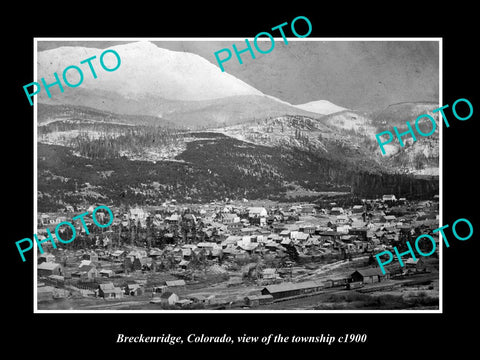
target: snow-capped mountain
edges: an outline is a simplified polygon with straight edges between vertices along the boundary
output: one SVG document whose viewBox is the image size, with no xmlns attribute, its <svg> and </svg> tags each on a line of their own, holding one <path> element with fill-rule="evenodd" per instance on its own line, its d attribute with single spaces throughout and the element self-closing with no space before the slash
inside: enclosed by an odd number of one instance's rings
<svg viewBox="0 0 480 360">
<path fill-rule="evenodd" d="M 229 74 L 221 72 L 218 68 L 202 57 L 192 53 L 178 52 L 160 48 L 148 41 L 143 41 L 122 45 L 118 45 L 107 48 L 117 52 L 121 59 L 121 64 L 118 69 L 112 72 L 106 72 L 101 68 L 99 60 L 103 50 L 99 49 L 79 47 L 62 47 L 38 53 L 38 78 L 44 77 L 53 80 L 53 73 L 61 74 L 64 68 L 70 65 L 80 66 L 84 73 L 84 81 L 80 86 L 84 89 L 110 91 L 114 91 L 125 97 L 134 99 L 148 95 L 170 100 L 195 101 L 216 99 L 229 96 L 252 95 L 263 95 L 261 92 Z M 92 62 L 99 78 L 94 79 L 88 68 L 88 64 L 79 65 L 81 61 L 92 56 L 98 56 Z M 104 61 L 109 60 L 115 64 L 114 54 L 107 54 Z"/>
<path fill-rule="evenodd" d="M 334 104 L 327 100 L 317 100 L 319 101 L 314 101 L 303 104 L 295 105 L 294 106 L 300 109 L 318 114 L 324 115 L 328 115 L 334 113 L 346 110 L 345 108 L 339 106 Z"/>
<path fill-rule="evenodd" d="M 244 122 L 255 119 L 288 114 L 317 117 L 343 109 L 327 101 L 322 101 L 296 106 L 262 92 L 230 74 L 221 71 L 218 67 L 199 55 L 160 48 L 148 41 L 140 41 L 108 48 L 118 53 L 121 59 L 121 64 L 117 70 L 110 72 L 103 70 L 100 64 L 100 56 L 106 49 L 101 49 L 66 46 L 39 52 L 38 63 L 37 82 L 43 77 L 47 83 L 54 83 L 54 71 L 61 79 L 63 71 L 67 66 L 74 65 L 80 67 L 85 78 L 79 87 L 71 88 L 65 85 L 63 94 L 57 86 L 50 87 L 52 98 L 48 98 L 44 90 L 36 97 L 39 102 L 55 105 L 64 104 L 86 106 L 101 110 L 132 115 L 148 115 L 175 122 L 184 126 L 214 126 Z M 97 56 L 92 62 L 98 78 L 94 79 L 88 65 L 79 63 L 93 56 Z M 104 58 L 106 66 L 112 68 L 117 64 L 114 55 L 107 53 Z M 74 84 L 80 81 L 75 70 L 68 70 L 67 79 Z"/>
</svg>

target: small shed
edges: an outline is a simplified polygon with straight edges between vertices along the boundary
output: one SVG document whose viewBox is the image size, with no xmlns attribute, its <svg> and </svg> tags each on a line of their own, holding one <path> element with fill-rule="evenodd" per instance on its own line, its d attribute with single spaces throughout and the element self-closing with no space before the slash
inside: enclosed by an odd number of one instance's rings
<svg viewBox="0 0 480 360">
<path fill-rule="evenodd" d="M 277 273 L 275 268 L 265 268 L 267 269 L 263 269 L 262 275 L 263 279 L 276 279 L 277 277 Z"/>
<path fill-rule="evenodd" d="M 411 270 L 418 271 L 424 271 L 426 270 L 426 266 L 424 261 L 423 258 L 418 258 L 415 260 L 412 258 L 410 258 L 406 261 L 405 266 L 406 268 Z"/>
<path fill-rule="evenodd" d="M 165 304 L 174 305 L 177 301 L 178 303 L 179 298 L 175 293 L 167 291 L 167 292 L 162 293 L 160 296 L 161 303 Z"/>
<path fill-rule="evenodd" d="M 89 265 L 84 265 L 78 269 L 78 272 L 85 273 L 86 278 L 91 279 L 93 279 L 97 277 L 98 276 L 98 272 L 95 266 Z"/>
<path fill-rule="evenodd" d="M 105 299 L 114 298 L 123 298 L 124 293 L 123 292 L 119 287 L 115 287 L 113 283 L 105 283 L 103 284 L 99 284 L 99 296 L 105 298 Z"/>
<path fill-rule="evenodd" d="M 112 277 L 116 274 L 115 273 L 113 270 L 109 269 L 103 269 L 98 272 L 98 274 L 102 277 Z"/>
<path fill-rule="evenodd" d="M 368 283 L 374 283 L 383 281 L 391 276 L 388 270 L 389 269 L 385 269 L 386 274 L 383 274 L 380 268 L 376 267 L 374 268 L 369 268 L 357 270 L 350 275 L 351 282 L 361 282 L 365 284 Z"/>
<path fill-rule="evenodd" d="M 127 284 L 125 287 L 125 294 L 128 295 L 134 296 L 138 296 L 143 294 L 143 289 L 141 285 L 136 283 L 130 283 L 132 284 Z"/>
<path fill-rule="evenodd" d="M 62 267 L 60 264 L 52 262 L 43 262 L 37 265 L 37 271 L 39 276 L 59 275 L 63 275 Z"/>
</svg>

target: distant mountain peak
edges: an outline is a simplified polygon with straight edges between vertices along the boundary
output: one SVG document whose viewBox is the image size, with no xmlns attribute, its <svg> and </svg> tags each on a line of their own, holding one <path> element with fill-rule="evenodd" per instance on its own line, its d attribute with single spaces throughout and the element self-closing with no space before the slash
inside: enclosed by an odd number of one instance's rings
<svg viewBox="0 0 480 360">
<path fill-rule="evenodd" d="M 320 100 L 316 101 L 312 101 L 304 104 L 294 105 L 296 107 L 303 110 L 323 115 L 327 115 L 338 112 L 343 111 L 348 109 L 339 106 L 334 104 L 327 100 Z"/>
</svg>

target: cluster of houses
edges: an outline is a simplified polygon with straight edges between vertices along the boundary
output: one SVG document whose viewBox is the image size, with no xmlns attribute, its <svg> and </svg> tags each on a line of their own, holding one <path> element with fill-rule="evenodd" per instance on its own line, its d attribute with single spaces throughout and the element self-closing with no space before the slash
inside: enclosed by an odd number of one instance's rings
<svg viewBox="0 0 480 360">
<path fill-rule="evenodd" d="M 438 197 L 427 201 L 408 201 L 404 199 L 396 199 L 394 195 L 386 195 L 381 199 L 367 200 L 348 208 L 343 208 L 332 202 L 326 209 L 312 204 L 291 205 L 284 208 L 277 206 L 268 208 L 229 204 L 205 204 L 187 208 L 173 203 L 154 208 L 144 209 L 139 207 L 127 209 L 113 208 L 115 218 L 113 224 L 106 230 L 92 226 L 92 232 L 60 249 L 47 249 L 44 254 L 38 254 L 37 272 L 41 284 L 55 286 L 68 284 L 82 290 L 84 295 L 111 298 L 140 295 L 145 292 L 145 283 L 131 281 L 119 287 L 113 280 L 120 277 L 124 280 L 137 273 L 185 273 L 214 266 L 228 274 L 228 265 L 235 262 L 242 265 L 269 260 L 274 266 L 267 266 L 256 273 L 256 278 L 271 286 L 283 286 L 275 283 L 284 281 L 285 269 L 279 264 L 292 263 L 298 265 L 324 261 L 332 261 L 371 254 L 392 248 L 423 233 L 429 233 L 438 227 Z M 196 302 L 201 300 L 179 299 L 171 284 L 160 290 L 158 301 L 170 304 L 185 300 Z M 51 227 L 69 217 L 55 214 L 40 214 L 38 221 L 40 238 L 41 228 Z M 255 303 L 266 301 L 266 297 L 247 300 Z M 233 283 L 242 283 L 242 278 L 230 277 Z M 83 227 L 79 223 L 78 232 L 82 234 Z M 265 295 L 274 295 L 271 288 Z M 294 284 L 283 288 L 295 288 Z"/>
</svg>

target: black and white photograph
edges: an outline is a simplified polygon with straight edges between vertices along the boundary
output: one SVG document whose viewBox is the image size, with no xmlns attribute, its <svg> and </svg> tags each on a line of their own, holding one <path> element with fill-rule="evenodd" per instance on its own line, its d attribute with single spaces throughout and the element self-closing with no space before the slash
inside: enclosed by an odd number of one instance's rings
<svg viewBox="0 0 480 360">
<path fill-rule="evenodd" d="M 37 214 L 36 295 L 38 311 L 332 311 L 439 311 L 441 300 L 441 270 L 439 238 L 439 191 L 440 145 L 439 123 L 441 39 L 287 39 L 266 37 L 261 41 L 190 39 L 85 40 L 71 39 L 36 39 L 38 92 L 36 96 L 37 138 Z M 411 253 L 398 257 L 393 249 L 403 254 L 420 234 L 431 234 L 433 240 L 418 243 L 426 257 Z M 385 145 L 374 136 L 395 126 L 403 135 Z M 396 257 L 382 269 L 375 255 L 386 250 Z M 431 116 L 409 134 L 407 124 L 423 114 Z M 223 62 L 221 71 L 214 55 L 218 51 L 220 60 L 232 53 L 240 57 Z M 95 220 L 109 227 L 98 227 L 92 214 L 99 205 L 109 207 L 95 212 Z M 49 232 L 58 238 L 55 243 L 48 240 Z"/>
<path fill-rule="evenodd" d="M 322 358 L 437 356 L 452 351 L 469 354 L 476 344 L 475 313 L 478 236 L 477 132 L 479 109 L 475 11 L 466 4 L 432 5 L 404 2 L 396 4 L 339 3 L 283 4 L 212 3 L 136 4 L 34 4 L 15 6 L 11 21 L 3 22 L 3 160 L 2 164 L 4 292 L 5 353 L 18 356 L 108 358 L 223 358 L 235 355 L 251 358 L 305 356 Z"/>
</svg>

